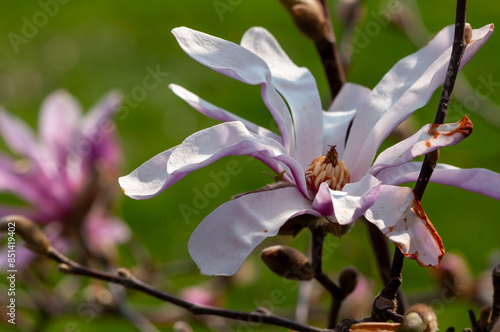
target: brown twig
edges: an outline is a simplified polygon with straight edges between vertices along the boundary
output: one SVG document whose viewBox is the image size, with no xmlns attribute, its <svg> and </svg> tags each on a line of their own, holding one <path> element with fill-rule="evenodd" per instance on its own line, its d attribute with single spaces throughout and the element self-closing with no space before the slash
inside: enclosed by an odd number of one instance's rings
<svg viewBox="0 0 500 332">
<path fill-rule="evenodd" d="M 60 272 L 76 275 L 81 275 L 113 283 L 120 284 L 130 289 L 134 289 L 164 301 L 185 309 L 195 315 L 212 315 L 241 321 L 272 325 L 283 327 L 303 332 L 328 332 L 329 330 L 317 328 L 300 324 L 282 317 L 271 315 L 267 313 L 253 312 L 252 313 L 199 305 L 189 302 L 162 291 L 137 279 L 126 270 L 121 268 L 117 274 L 100 271 L 90 268 L 73 261 L 63 255 L 53 248 L 49 248 L 45 254 L 49 258 L 61 264 L 59 267 Z"/>
<path fill-rule="evenodd" d="M 334 99 L 345 82 L 345 75 L 337 45 L 333 27 L 331 20 L 329 6 L 327 0 L 319 0 L 322 6 L 326 24 L 326 30 L 325 37 L 315 42 L 316 48 L 320 56 L 328 81 L 332 99 Z"/>
<path fill-rule="evenodd" d="M 369 222 L 366 222 L 369 230 L 369 234 L 372 246 L 372 248 L 374 251 L 380 276 L 384 285 L 388 284 L 390 280 L 390 276 L 392 263 L 386 236 L 373 224 Z M 404 314 L 404 313 L 408 307 L 408 301 L 405 295 L 401 289 L 399 289 L 396 296 L 397 304 L 397 313 Z"/>
<path fill-rule="evenodd" d="M 332 302 L 328 317 L 328 328 L 333 329 L 337 324 L 338 315 L 342 302 L 345 297 L 343 290 L 325 274 L 322 268 L 323 250 L 323 245 L 326 234 L 321 225 L 311 228 L 312 234 L 312 263 L 314 271 L 314 278 L 332 295 Z"/>
<path fill-rule="evenodd" d="M 466 45 L 465 39 L 466 9 L 466 0 L 457 0 L 456 20 L 455 25 L 454 41 L 450 60 L 442 92 L 434 122 L 436 124 L 443 124 L 446 117 L 453 90 L 460 64 Z M 405 257 L 400 250 L 396 248 L 392 264 L 390 280 L 379 296 L 381 296 L 388 300 L 394 300 L 402 281 L 402 271 Z M 437 163 L 438 155 L 438 149 L 426 155 L 419 176 L 414 188 L 414 191 L 419 201 L 422 199 L 426 187 Z M 377 308 L 375 305 L 377 301 L 374 301 L 374 316 L 384 317 L 384 313 L 375 311 L 385 308 Z M 393 310 L 388 308 L 384 310 Z"/>
</svg>

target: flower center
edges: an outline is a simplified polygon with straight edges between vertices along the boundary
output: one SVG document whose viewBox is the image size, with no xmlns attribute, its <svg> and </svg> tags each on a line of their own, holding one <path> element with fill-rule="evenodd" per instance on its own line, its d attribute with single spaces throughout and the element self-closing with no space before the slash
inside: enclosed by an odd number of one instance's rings
<svg viewBox="0 0 500 332">
<path fill-rule="evenodd" d="M 342 190 L 345 184 L 350 183 L 350 176 L 348 168 L 345 165 L 343 161 L 338 159 L 338 154 L 334 146 L 332 146 L 329 152 L 324 156 L 320 156 L 314 159 L 310 165 L 307 168 L 305 172 L 307 187 L 317 193 L 322 182 L 326 182 L 332 190 Z"/>
</svg>

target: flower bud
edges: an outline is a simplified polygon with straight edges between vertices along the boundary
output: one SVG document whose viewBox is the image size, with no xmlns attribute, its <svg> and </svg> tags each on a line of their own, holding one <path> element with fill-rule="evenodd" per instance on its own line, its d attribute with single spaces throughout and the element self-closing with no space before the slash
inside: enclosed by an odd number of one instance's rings
<svg viewBox="0 0 500 332">
<path fill-rule="evenodd" d="M 290 14 L 295 24 L 300 31 L 310 39 L 314 41 L 318 41 L 324 39 L 326 35 L 326 21 L 322 5 L 319 0 L 280 0 L 280 1 Z"/>
<path fill-rule="evenodd" d="M 343 292 L 344 296 L 346 296 L 352 292 L 356 287 L 358 283 L 358 271 L 355 267 L 351 266 L 348 266 L 341 270 L 338 279 L 339 286 Z"/>
<path fill-rule="evenodd" d="M 58 271 L 65 274 L 72 274 L 73 270 L 72 267 L 66 264 L 62 263 L 57 266 Z"/>
<path fill-rule="evenodd" d="M 6 232 L 14 229 L 12 232 L 18 235 L 25 241 L 28 248 L 33 251 L 41 254 L 45 254 L 51 247 L 50 243 L 45 234 L 41 231 L 37 225 L 27 218 L 23 216 L 16 215 L 12 215 L 0 219 L 0 231 Z"/>
<path fill-rule="evenodd" d="M 275 273 L 284 278 L 303 281 L 310 280 L 314 277 L 314 273 L 312 265 L 309 260 L 304 254 L 297 250 L 286 246 L 276 245 L 264 249 L 261 253 L 261 257 L 265 264 Z"/>
<path fill-rule="evenodd" d="M 433 310 L 429 306 L 422 304 L 418 304 L 409 308 L 405 314 L 403 320 L 403 331 L 412 332 L 436 332 L 438 328 L 437 318 Z"/>
<path fill-rule="evenodd" d="M 176 332 L 193 332 L 192 328 L 190 326 L 187 322 L 182 321 L 178 321 L 173 324 L 173 330 Z"/>
<path fill-rule="evenodd" d="M 117 269 L 116 272 L 119 276 L 124 278 L 128 278 L 132 277 L 132 276 L 131 272 L 128 269 L 121 267 Z"/>
<path fill-rule="evenodd" d="M 472 38 L 472 28 L 470 24 L 468 23 L 466 23 L 465 26 L 465 36 L 464 34 L 465 43 L 468 44 L 471 42 Z"/>
</svg>

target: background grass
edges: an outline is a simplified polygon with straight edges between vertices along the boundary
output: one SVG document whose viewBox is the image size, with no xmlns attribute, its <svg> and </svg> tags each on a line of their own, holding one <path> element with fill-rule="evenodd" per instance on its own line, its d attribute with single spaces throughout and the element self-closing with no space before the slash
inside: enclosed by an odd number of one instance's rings
<svg viewBox="0 0 500 332">
<path fill-rule="evenodd" d="M 232 9 L 219 15 L 212 1 L 165 1 L 127 2 L 112 0 L 103 2 L 73 1 L 58 6 L 57 13 L 16 51 L 7 37 L 10 32 L 21 35 L 25 18 L 32 22 L 35 14 L 43 10 L 39 2 L 17 2 L 1 0 L 0 25 L 0 104 L 36 127 L 38 109 L 45 95 L 57 89 L 66 89 L 78 98 L 87 109 L 108 90 L 118 89 L 128 96 L 148 73 L 147 68 L 160 68 L 170 76 L 126 114 L 116 120 L 126 157 L 123 174 L 127 174 L 152 156 L 179 143 L 190 134 L 217 123 L 193 110 L 168 89 L 169 82 L 179 84 L 217 105 L 264 126 L 269 126 L 271 118 L 260 97 L 258 86 L 248 86 L 209 70 L 190 59 L 178 46 L 170 31 L 173 27 L 186 26 L 238 43 L 245 30 L 253 26 L 263 26 L 269 30 L 296 64 L 308 67 L 315 77 L 325 106 L 328 101 L 328 90 L 319 59 L 312 44 L 296 31 L 289 17 L 277 1 L 223 1 Z M 244 157 L 235 157 L 222 160 L 188 176 L 158 197 L 138 202 L 123 196 L 116 208 L 133 230 L 134 239 L 143 244 L 158 265 L 166 264 L 165 275 L 174 274 L 171 262 L 190 260 L 187 250 L 189 235 L 205 216 L 236 193 L 257 189 L 270 181 L 263 165 Z M 429 184 L 422 204 L 443 239 L 447 252 L 458 252 L 466 256 L 475 275 L 486 269 L 492 252 L 500 246 L 499 201 L 445 186 Z M 348 80 L 372 88 L 397 60 L 417 50 L 402 31 L 388 24 L 360 52 L 353 55 L 353 65 L 347 74 Z M 464 167 L 484 167 L 500 172 L 500 130 L 476 112 L 465 111 L 474 124 L 474 134 L 459 145 L 441 150 L 441 161 Z M 289 314 L 296 297 L 293 287 L 265 270 L 256 257 L 252 257 L 254 278 L 244 286 L 229 287 L 225 305 L 234 309 L 252 310 L 256 304 L 268 300 L 272 290 L 281 289 L 286 300 L 276 311 Z M 335 251 L 325 264 L 332 275 L 346 265 L 355 265 L 363 273 L 378 282 L 365 227 L 359 224 L 339 244 L 333 240 Z M 241 170 L 216 197 L 210 198 L 207 205 L 186 222 L 179 209 L 180 204 L 193 205 L 194 190 L 202 190 L 210 180 L 209 173 L 225 169 L 230 161 L 235 161 Z M 484 79 L 490 77 L 495 82 L 500 82 L 500 67 L 497 56 L 500 50 L 500 42 L 495 33 L 488 43 L 463 70 L 474 88 Z M 135 331 L 133 327 L 120 318 L 98 317 L 90 319 L 80 313 L 54 320 L 48 331 L 68 331 L 68 323 L 76 323 L 74 331 Z M 432 34 L 454 22 L 455 4 L 451 1 L 419 1 L 423 19 Z M 431 289 L 433 285 L 427 270 L 408 260 L 404 272 L 404 289 L 410 294 Z M 476 28 L 496 21 L 500 16 L 500 6 L 495 2 L 469 2 L 468 21 Z M 451 325 L 461 328 L 469 325 L 466 312 L 470 305 L 455 299 L 440 315 L 442 329 Z M 194 274 L 166 277 L 160 283 L 174 294 L 182 287 L 207 282 L 212 279 Z M 437 93 L 429 104 L 414 115 L 419 126 L 432 121 L 437 105 Z M 361 32 L 383 5 L 383 1 L 365 2 L 366 14 L 359 28 Z M 159 304 L 143 295 L 132 294 L 133 305 L 142 309 Z M 292 244 L 305 251 L 307 237 L 302 233 Z M 124 265 L 133 262 L 128 248 L 122 248 Z M 500 94 L 494 90 L 489 98 L 500 105 Z M 458 120 L 463 114 L 451 111 L 449 120 Z M 333 14 L 338 36 L 341 30 L 334 10 Z M 257 330 L 276 331 L 281 329 L 257 327 Z M 204 331 L 203 325 L 196 325 L 196 331 Z M 265 244 L 275 243 L 276 239 L 269 239 Z M 10 331 L 15 329 L 2 326 L 2 330 Z"/>
</svg>

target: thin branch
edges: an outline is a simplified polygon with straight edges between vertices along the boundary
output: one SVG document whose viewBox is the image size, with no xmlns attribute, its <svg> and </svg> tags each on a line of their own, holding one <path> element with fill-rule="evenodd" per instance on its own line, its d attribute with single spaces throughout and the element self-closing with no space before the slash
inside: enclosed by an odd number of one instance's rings
<svg viewBox="0 0 500 332">
<path fill-rule="evenodd" d="M 388 283 L 390 278 L 391 266 L 391 258 L 389 250 L 387 243 L 387 237 L 379 230 L 377 226 L 370 222 L 366 222 L 368 229 L 373 251 L 374 251 L 380 276 L 384 284 L 384 285 Z"/>
<path fill-rule="evenodd" d="M 336 327 L 339 312 L 342 302 L 345 297 L 344 293 L 335 282 L 332 281 L 324 272 L 322 268 L 323 250 L 323 245 L 326 234 L 320 225 L 311 229 L 312 233 L 312 263 L 315 275 L 315 279 L 332 295 L 332 302 L 329 313 L 328 320 L 328 328 L 332 329 Z"/>
<path fill-rule="evenodd" d="M 369 230 L 369 234 L 372 245 L 373 250 L 374 250 L 378 268 L 382 281 L 384 285 L 388 285 L 390 278 L 392 263 L 386 236 L 373 224 L 369 222 L 366 222 Z M 404 314 L 409 305 L 408 306 L 408 301 L 402 289 L 398 289 L 396 297 L 397 303 L 397 313 Z"/>
<path fill-rule="evenodd" d="M 288 328 L 301 332 L 327 332 L 331 330 L 317 328 L 300 324 L 285 318 L 257 312 L 252 313 L 199 305 L 189 302 L 162 291 L 137 279 L 127 271 L 123 269 L 117 274 L 114 274 L 93 269 L 79 264 L 66 257 L 53 248 L 49 248 L 44 254 L 49 258 L 61 264 L 58 269 L 64 273 L 86 276 L 97 279 L 113 283 L 120 284 L 130 289 L 134 289 L 164 301 L 185 309 L 195 315 L 212 315 L 242 321 L 272 325 Z"/>
<path fill-rule="evenodd" d="M 330 15 L 329 5 L 327 0 L 319 0 L 322 6 L 326 24 L 326 32 L 325 37 L 315 43 L 316 48 L 321 58 L 328 81 L 332 99 L 334 99 L 345 82 L 345 73 L 341 61 L 333 28 Z"/>
<path fill-rule="evenodd" d="M 465 36 L 466 14 L 466 0 L 457 0 L 457 4 L 455 28 L 454 41 L 449 64 L 442 92 L 434 122 L 436 124 L 443 124 L 445 120 L 447 113 L 457 75 L 466 45 Z M 391 269 L 390 280 L 380 295 L 389 301 L 394 300 L 402 281 L 402 271 L 405 257 L 400 250 L 396 248 Z M 414 191 L 419 201 L 422 199 L 426 187 L 437 163 L 438 155 L 438 150 L 426 154 L 419 176 L 414 188 Z M 381 317 L 385 316 L 383 312 L 375 312 L 375 311 L 383 308 L 377 308 L 375 300 L 374 305 L 374 315 Z M 385 309 L 391 311 L 391 308 Z"/>
</svg>

